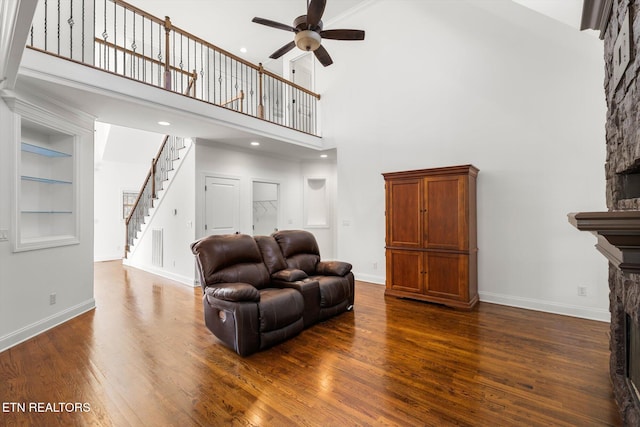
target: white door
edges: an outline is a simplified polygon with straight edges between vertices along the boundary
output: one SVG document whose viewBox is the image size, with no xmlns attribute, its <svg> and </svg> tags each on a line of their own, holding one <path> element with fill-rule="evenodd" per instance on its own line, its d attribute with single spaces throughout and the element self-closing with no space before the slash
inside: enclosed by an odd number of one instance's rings
<svg viewBox="0 0 640 427">
<path fill-rule="evenodd" d="M 205 179 L 205 205 L 204 228 L 204 235 L 221 234 L 233 234 L 239 232 L 239 216 L 240 184 L 238 179 L 214 177 L 207 176 Z"/>
</svg>

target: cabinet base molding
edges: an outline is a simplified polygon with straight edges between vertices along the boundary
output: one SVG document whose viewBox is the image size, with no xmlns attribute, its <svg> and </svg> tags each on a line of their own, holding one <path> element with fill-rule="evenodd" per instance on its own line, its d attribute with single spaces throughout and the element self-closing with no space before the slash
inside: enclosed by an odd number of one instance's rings
<svg viewBox="0 0 640 427">
<path fill-rule="evenodd" d="M 390 289 L 385 289 L 385 296 L 415 300 L 424 302 L 435 303 L 458 309 L 472 311 L 479 300 L 477 295 L 468 301 L 456 301 L 446 297 L 437 297 L 418 294 Z"/>
</svg>

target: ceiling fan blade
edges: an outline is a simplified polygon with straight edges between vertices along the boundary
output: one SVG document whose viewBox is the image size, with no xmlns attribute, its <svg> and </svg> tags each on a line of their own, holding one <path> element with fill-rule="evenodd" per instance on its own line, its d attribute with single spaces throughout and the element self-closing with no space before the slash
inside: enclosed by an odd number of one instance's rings
<svg viewBox="0 0 640 427">
<path fill-rule="evenodd" d="M 333 61 L 329 54 L 323 46 L 319 46 L 314 52 L 315 55 L 319 62 L 325 67 L 330 65 L 334 62 Z"/>
<path fill-rule="evenodd" d="M 291 41 L 270 55 L 270 58 L 275 59 L 279 58 L 291 50 L 295 47 L 295 42 Z"/>
<path fill-rule="evenodd" d="M 298 30 L 288 25 L 284 24 L 274 21 L 262 18 L 256 17 L 252 18 L 252 22 L 260 24 L 274 28 L 284 30 L 286 31 L 297 32 Z"/>
<path fill-rule="evenodd" d="M 313 29 L 317 27 L 323 15 L 326 4 L 326 0 L 311 0 L 308 7 L 307 14 L 307 25 L 308 29 Z"/>
<path fill-rule="evenodd" d="M 338 29 L 329 30 L 321 31 L 320 34 L 323 39 L 344 40 L 364 40 L 365 36 L 365 32 L 362 30 Z"/>
</svg>

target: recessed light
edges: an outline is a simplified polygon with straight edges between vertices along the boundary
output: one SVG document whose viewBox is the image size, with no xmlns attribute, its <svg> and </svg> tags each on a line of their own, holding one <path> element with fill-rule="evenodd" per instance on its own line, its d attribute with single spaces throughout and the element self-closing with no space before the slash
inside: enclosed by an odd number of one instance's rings
<svg viewBox="0 0 640 427">
<path fill-rule="evenodd" d="M 259 146 L 260 144 L 259 142 L 255 141 L 254 141 L 250 143 L 252 146 Z"/>
<path fill-rule="evenodd" d="M 244 47 L 241 47 L 240 50 L 241 53 L 246 53 L 247 51 L 248 50 Z"/>
<path fill-rule="evenodd" d="M 329 156 L 326 154 L 321 154 L 320 157 L 322 158 L 326 158 Z"/>
<path fill-rule="evenodd" d="M 157 123 L 162 126 L 169 126 L 170 124 L 169 122 L 165 121 L 158 121 Z"/>
</svg>

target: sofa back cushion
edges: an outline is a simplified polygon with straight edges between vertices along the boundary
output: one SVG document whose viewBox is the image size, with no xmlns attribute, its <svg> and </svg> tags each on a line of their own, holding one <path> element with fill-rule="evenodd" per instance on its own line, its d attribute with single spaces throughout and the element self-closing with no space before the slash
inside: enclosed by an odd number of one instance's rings
<svg viewBox="0 0 640 427">
<path fill-rule="evenodd" d="M 312 233 L 301 230 L 283 230 L 277 232 L 272 235 L 278 244 L 287 264 L 287 268 L 293 268 L 302 270 L 309 275 L 316 274 L 316 266 L 320 259 L 320 254 L 316 239 Z"/>
<path fill-rule="evenodd" d="M 269 273 L 272 274 L 287 268 L 287 264 L 284 258 L 280 248 L 274 237 L 270 236 L 254 236 L 262 256 L 263 261 L 266 266 Z"/>
<path fill-rule="evenodd" d="M 240 234 L 233 235 L 216 235 L 208 236 L 197 241 L 191 245 L 192 251 L 196 257 L 203 288 L 220 283 L 231 283 L 240 282 L 252 285 L 259 289 L 268 287 L 270 280 L 269 274 L 264 264 L 256 242 L 251 236 Z"/>
</svg>

